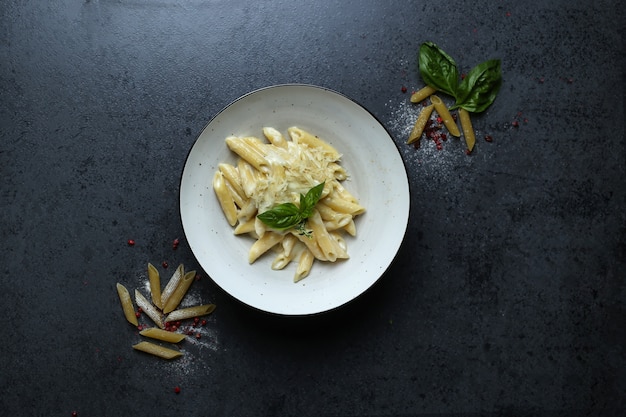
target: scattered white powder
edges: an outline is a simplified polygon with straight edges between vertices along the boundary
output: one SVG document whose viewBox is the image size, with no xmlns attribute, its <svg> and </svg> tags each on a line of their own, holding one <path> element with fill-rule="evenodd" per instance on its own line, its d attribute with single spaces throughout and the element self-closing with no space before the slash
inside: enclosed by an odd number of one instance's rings
<svg viewBox="0 0 626 417">
<path fill-rule="evenodd" d="M 466 147 L 463 137 L 459 138 L 449 135 L 445 128 L 441 131 L 447 133 L 447 140 L 441 141 L 442 149 L 437 149 L 436 143 L 431 139 L 422 136 L 418 150 L 413 144 L 408 145 L 406 142 L 423 107 L 421 103 L 417 104 L 411 103 L 408 94 L 407 97 L 400 100 L 389 100 L 384 106 L 389 109 L 389 119 L 385 121 L 385 125 L 390 133 L 395 139 L 406 166 L 410 178 L 420 178 L 420 187 L 437 187 L 440 180 L 445 181 L 445 176 L 453 172 L 460 166 L 465 167 L 473 164 L 477 155 L 466 156 Z M 430 119 L 436 122 L 437 114 L 433 112 Z M 476 131 L 476 136 L 480 138 L 480 132 Z"/>
</svg>

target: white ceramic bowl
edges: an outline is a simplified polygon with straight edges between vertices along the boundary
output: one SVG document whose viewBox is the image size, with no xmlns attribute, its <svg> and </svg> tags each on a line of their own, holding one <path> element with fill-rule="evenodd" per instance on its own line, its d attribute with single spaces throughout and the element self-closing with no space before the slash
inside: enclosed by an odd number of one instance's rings
<svg viewBox="0 0 626 417">
<path fill-rule="evenodd" d="M 320 87 L 296 84 L 287 84 L 268 87 L 248 93 L 230 104 L 214 117 L 199 136 L 189 153 L 183 170 L 180 187 L 180 205 L 182 225 L 189 245 L 201 267 L 225 291 L 242 302 L 262 311 L 284 315 L 308 315 L 328 311 L 351 301 L 372 286 L 391 264 L 403 240 L 408 221 L 410 200 L 407 173 L 397 148 L 386 130 L 367 110 L 342 94 Z M 273 127 L 286 134 L 287 127 L 298 126 L 328 141 L 343 154 L 342 163 L 351 177 L 343 183 L 368 211 L 356 219 L 357 236 L 346 236 L 350 259 L 335 263 L 315 262 L 309 276 L 298 283 L 293 282 L 295 263 L 280 271 L 271 270 L 272 256 L 263 257 L 251 265 L 246 261 L 252 239 L 234 235 L 222 212 L 212 187 L 212 177 L 220 162 L 235 162 L 235 158 L 223 140 L 230 135 L 252 135 L 263 139 L 263 126 Z"/>
</svg>

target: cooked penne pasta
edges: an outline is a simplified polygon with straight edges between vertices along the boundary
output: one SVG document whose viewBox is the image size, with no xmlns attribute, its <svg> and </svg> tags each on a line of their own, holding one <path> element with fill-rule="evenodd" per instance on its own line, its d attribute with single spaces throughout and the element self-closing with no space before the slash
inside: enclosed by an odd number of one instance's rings
<svg viewBox="0 0 626 417">
<path fill-rule="evenodd" d="M 256 219 L 257 218 L 253 217 L 249 219 L 242 222 L 242 218 L 237 225 L 234 230 L 234 234 L 238 235 L 245 234 L 253 232 L 255 232 L 255 227 Z"/>
<path fill-rule="evenodd" d="M 313 148 L 320 148 L 327 152 L 329 157 L 334 160 L 338 160 L 341 156 L 341 155 L 333 146 L 321 139 L 295 126 L 288 128 L 288 132 L 293 141 L 298 144 L 303 143 Z"/>
<path fill-rule="evenodd" d="M 335 262 L 338 256 L 338 252 L 334 240 L 332 240 L 324 224 L 318 211 L 313 209 L 313 214 L 308 218 L 308 223 L 312 230 L 314 239 L 315 239 L 326 259 L 331 262 Z"/>
<path fill-rule="evenodd" d="M 223 163 L 218 164 L 218 168 L 222 173 L 226 180 L 237 193 L 243 197 L 245 194 L 243 189 L 241 185 L 241 180 L 239 172 L 236 167 L 230 164 Z"/>
<path fill-rule="evenodd" d="M 191 271 L 186 273 L 185 273 L 182 279 L 178 284 L 167 301 L 162 310 L 165 314 L 169 313 L 175 309 L 180 303 L 186 294 L 196 275 L 196 271 Z"/>
<path fill-rule="evenodd" d="M 264 135 L 269 141 L 271 143 L 275 146 L 282 148 L 287 149 L 288 145 L 286 140 L 283 135 L 279 131 L 274 128 L 270 127 L 265 127 L 261 130 L 263 130 Z"/>
<path fill-rule="evenodd" d="M 356 226 L 353 219 L 344 227 L 344 229 L 348 234 L 352 236 L 356 236 Z"/>
<path fill-rule="evenodd" d="M 463 108 L 459 108 L 458 112 L 461 125 L 466 143 L 467 148 L 470 153 L 472 151 L 475 144 L 475 132 L 472 125 L 469 112 Z"/>
<path fill-rule="evenodd" d="M 159 357 L 165 359 L 173 359 L 184 355 L 182 352 L 161 346 L 147 341 L 144 341 L 131 346 L 136 350 L 151 354 Z"/>
<path fill-rule="evenodd" d="M 258 258 L 278 243 L 284 239 L 284 235 L 276 232 L 268 232 L 263 234 L 259 239 L 255 241 L 249 251 L 249 256 L 248 260 L 250 264 L 255 262 Z"/>
<path fill-rule="evenodd" d="M 231 137 L 226 138 L 226 143 L 230 150 L 234 152 L 259 171 L 265 172 L 269 169 L 268 162 L 262 153 L 243 138 L 240 138 L 231 136 Z"/>
<path fill-rule="evenodd" d="M 170 331 L 157 328 L 148 328 L 139 332 L 140 335 L 154 339 L 172 343 L 178 343 L 186 337 L 182 334 Z"/>
<path fill-rule="evenodd" d="M 410 134 L 406 143 L 410 144 L 420 139 L 428 121 L 429 120 L 434 108 L 434 104 L 432 104 L 425 107 L 421 110 L 413 128 Z"/>
<path fill-rule="evenodd" d="M 126 287 L 119 283 L 117 283 L 116 286 L 117 292 L 120 299 L 124 314 L 127 321 L 136 326 L 138 326 L 138 321 L 134 309 L 131 297 Z"/>
<path fill-rule="evenodd" d="M 428 85 L 415 92 L 411 95 L 410 100 L 413 103 L 418 103 L 424 100 L 429 97 L 437 91 L 436 89 Z"/>
<path fill-rule="evenodd" d="M 191 318 L 199 317 L 210 314 L 214 311 L 216 307 L 215 304 L 204 304 L 206 305 L 201 305 L 179 309 L 173 311 L 166 316 L 164 322 L 174 322 L 183 320 Z"/>
<path fill-rule="evenodd" d="M 170 278 L 163 291 L 161 295 L 161 303 L 163 306 L 166 305 L 169 299 L 184 276 L 184 267 L 181 263 L 176 269 Z"/>
<path fill-rule="evenodd" d="M 156 308 L 153 304 L 152 304 L 137 290 L 135 290 L 135 301 L 138 307 L 142 309 L 145 314 L 156 324 L 159 328 L 164 329 L 164 325 L 162 315 Z"/>
<path fill-rule="evenodd" d="M 161 301 L 161 292 L 160 275 L 157 269 L 150 263 L 148 263 L 148 277 L 150 286 L 151 298 L 152 301 L 155 306 L 161 309 L 163 307 Z"/>
<path fill-rule="evenodd" d="M 325 204 L 336 211 L 349 214 L 353 216 L 356 216 L 365 212 L 365 209 L 361 205 L 353 203 L 349 201 L 344 199 L 338 195 L 331 195 L 323 200 Z"/>
<path fill-rule="evenodd" d="M 432 95 L 430 98 L 432 104 L 434 105 L 434 109 L 439 115 L 441 117 L 444 124 L 449 133 L 456 137 L 460 137 L 460 132 L 458 127 L 450 112 L 444 102 L 436 95 Z"/>
<path fill-rule="evenodd" d="M 293 279 L 294 283 L 296 283 L 308 276 L 310 272 L 315 258 L 309 250 L 306 249 L 301 252 L 296 270 Z"/>
<path fill-rule="evenodd" d="M 236 165 L 224 163 L 218 165 L 218 174 L 214 174 L 214 189 L 225 217 L 234 229 L 234 235 L 247 235 L 255 239 L 248 252 L 248 262 L 253 263 L 267 252 L 273 252 L 272 269 L 283 269 L 298 258 L 294 280 L 298 281 L 308 275 L 314 259 L 329 262 L 348 258 L 346 241 L 341 234 L 356 235 L 355 217 L 363 213 L 365 209 L 354 195 L 340 183 L 348 178 L 348 173 L 339 163 L 342 155 L 331 144 L 296 126 L 287 128 L 288 137 L 272 127 L 264 127 L 262 131 L 266 142 L 254 136 L 228 137 L 224 140 L 229 149 L 238 156 Z M 316 209 L 311 212 L 307 209 L 306 216 L 287 214 L 297 221 L 285 229 L 277 230 L 261 221 L 257 215 L 281 205 L 288 211 L 295 206 L 296 211 L 310 189 L 322 183 L 324 187 L 316 197 Z M 163 295 L 168 291 L 167 286 L 161 297 L 164 310 L 169 310 Z M 292 204 L 290 209 L 284 202 Z"/>
<path fill-rule="evenodd" d="M 248 163 L 243 159 L 238 159 L 237 167 L 240 177 L 241 184 L 244 191 L 244 195 L 248 198 L 254 195 L 257 187 L 257 180 L 255 172 L 253 166 Z"/>
<path fill-rule="evenodd" d="M 213 188 L 223 212 L 231 226 L 235 225 L 237 221 L 237 209 L 232 196 L 227 186 L 221 171 L 216 171 L 213 180 Z"/>
</svg>

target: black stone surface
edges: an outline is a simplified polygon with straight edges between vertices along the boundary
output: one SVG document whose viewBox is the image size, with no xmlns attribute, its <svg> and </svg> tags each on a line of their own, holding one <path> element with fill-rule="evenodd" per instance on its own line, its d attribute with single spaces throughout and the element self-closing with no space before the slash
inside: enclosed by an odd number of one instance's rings
<svg viewBox="0 0 626 417">
<path fill-rule="evenodd" d="M 353 1 L 120 0 L 44 1 L 5 0 L 0 3 L 0 226 L 2 241 L 0 292 L 3 328 L 0 349 L 0 411 L 10 416 L 158 416 L 540 416 L 625 415 L 626 405 L 626 185 L 626 149 L 624 133 L 624 9 L 619 1 Z M 114 285 L 118 280 L 132 289 L 145 284 L 145 263 L 198 266 L 184 239 L 178 211 L 179 178 L 187 152 L 209 119 L 234 98 L 260 87 L 291 82 L 318 84 L 351 96 L 378 117 L 396 141 L 409 173 L 412 201 L 410 224 L 397 260 L 372 289 L 344 308 L 316 317 L 288 319 L 252 311 L 221 291 L 206 275 L 193 285 L 192 298 L 219 306 L 197 338 L 185 341 L 186 359 L 167 363 L 129 348 L 141 338 L 123 319 Z M 416 72 L 416 53 L 421 41 L 434 41 L 455 58 L 464 71 L 489 58 L 501 58 L 505 83 L 494 105 L 473 120 L 479 137 L 475 152 L 467 157 L 460 141 L 448 139 L 440 152 L 427 140 L 419 150 L 403 144 L 416 111 L 408 102 L 410 92 L 424 85 Z M 174 238 L 182 239 L 179 249 L 171 249 Z"/>
</svg>

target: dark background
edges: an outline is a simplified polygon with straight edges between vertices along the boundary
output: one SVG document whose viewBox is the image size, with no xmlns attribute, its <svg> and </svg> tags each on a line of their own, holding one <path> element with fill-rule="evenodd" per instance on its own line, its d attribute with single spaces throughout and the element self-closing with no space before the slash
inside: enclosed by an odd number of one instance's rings
<svg viewBox="0 0 626 417">
<path fill-rule="evenodd" d="M 130 416 L 537 416 L 623 415 L 626 410 L 626 290 L 626 149 L 624 139 L 624 7 L 619 1 L 381 1 L 89 0 L 41 1 L 7 0 L 0 2 L 0 202 L 2 339 L 0 343 L 0 409 L 5 416 Z M 186 358 L 169 363 L 131 350 L 140 337 L 122 316 L 114 284 L 144 288 L 146 263 L 153 262 L 167 277 L 177 263 L 198 267 L 185 241 L 178 210 L 179 179 L 187 153 L 207 122 L 233 99 L 262 86 L 293 82 L 315 84 L 345 93 L 371 111 L 391 133 L 406 164 L 412 193 L 410 223 L 396 261 L 376 285 L 348 306 L 321 316 L 292 319 L 270 316 L 246 307 L 221 291 L 205 274 L 192 288 L 192 300 L 218 304 L 200 336 L 183 342 Z M 474 154 L 466 156 L 462 142 L 449 139 L 439 152 L 429 140 L 418 150 L 403 144 L 416 114 L 409 93 L 423 85 L 415 66 L 420 42 L 434 41 L 457 60 L 463 72 L 490 58 L 501 58 L 504 83 L 495 104 L 473 120 L 479 138 Z M 172 250 L 173 239 L 181 238 L 180 248 Z"/>
</svg>

